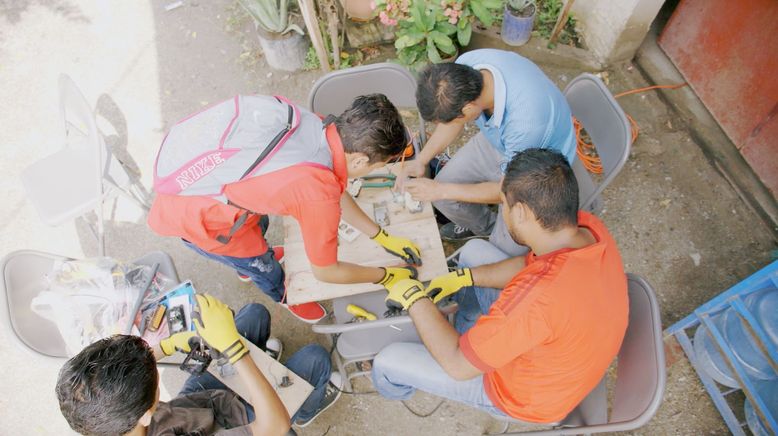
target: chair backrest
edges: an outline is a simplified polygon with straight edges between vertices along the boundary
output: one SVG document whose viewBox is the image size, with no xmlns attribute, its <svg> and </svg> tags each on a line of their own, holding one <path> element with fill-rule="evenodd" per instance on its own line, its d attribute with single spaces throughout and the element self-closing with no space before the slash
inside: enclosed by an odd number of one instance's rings
<svg viewBox="0 0 778 436">
<path fill-rule="evenodd" d="M 603 171 L 601 183 L 596 184 L 578 159 L 573 166 L 579 185 L 580 208 L 595 213 L 601 209 L 600 193 L 613 180 L 625 163 L 629 155 L 631 144 L 631 127 L 626 115 L 607 88 L 598 77 L 585 73 L 573 79 L 564 90 L 564 95 L 571 108 L 572 115 L 580 121 L 588 133 L 602 162 Z"/>
<path fill-rule="evenodd" d="M 628 278 L 630 308 L 628 328 L 618 356 L 617 376 L 613 406 L 609 421 L 614 427 L 611 431 L 627 430 L 640 427 L 649 421 L 657 411 L 664 393 L 666 377 L 664 351 L 662 337 L 662 329 L 658 303 L 654 291 L 644 278 L 629 273 Z"/>
<path fill-rule="evenodd" d="M 58 78 L 60 112 L 64 123 L 65 135 L 65 147 L 80 148 L 84 155 L 92 158 L 92 167 L 96 177 L 95 182 L 102 192 L 102 180 L 105 173 L 105 166 L 107 155 L 102 137 L 98 130 L 93 110 L 76 84 L 68 75 L 63 73 Z"/>
<path fill-rule="evenodd" d="M 348 108 L 357 96 L 382 92 L 397 108 L 409 108 L 416 109 L 415 93 L 417 84 L 415 79 L 408 70 L 399 65 L 391 63 L 378 63 L 340 70 L 329 73 L 317 80 L 309 94 L 309 106 L 312 111 L 324 115 L 338 115 Z M 419 114 L 419 128 L 422 144 L 426 142 L 425 123 Z"/>
<path fill-rule="evenodd" d="M 646 424 L 656 413 L 663 397 L 666 380 L 665 360 L 659 306 L 653 289 L 642 277 L 628 273 L 629 311 L 629 323 L 618 356 L 613 404 L 611 415 L 606 424 L 603 418 L 607 412 L 606 375 L 600 383 L 563 422 L 567 427 L 536 431 L 509 433 L 513 435 L 561 435 L 588 434 L 606 432 L 626 431 L 638 428 Z"/>
</svg>

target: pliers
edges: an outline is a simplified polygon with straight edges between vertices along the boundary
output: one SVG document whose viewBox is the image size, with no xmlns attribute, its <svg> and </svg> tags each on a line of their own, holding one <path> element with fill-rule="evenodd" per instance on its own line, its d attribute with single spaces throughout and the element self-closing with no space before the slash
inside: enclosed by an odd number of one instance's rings
<svg viewBox="0 0 778 436">
<path fill-rule="evenodd" d="M 396 175 L 391 173 L 384 174 L 373 174 L 364 176 L 359 179 L 363 181 L 361 188 L 390 188 L 394 187 L 396 179 Z"/>
</svg>

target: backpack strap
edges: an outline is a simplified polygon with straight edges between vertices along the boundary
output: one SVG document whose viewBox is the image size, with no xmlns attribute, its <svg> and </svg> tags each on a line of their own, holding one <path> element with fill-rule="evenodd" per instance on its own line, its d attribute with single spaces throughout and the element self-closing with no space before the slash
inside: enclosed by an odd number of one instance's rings
<svg viewBox="0 0 778 436">
<path fill-rule="evenodd" d="M 325 117 L 322 122 L 323 122 L 323 129 L 326 129 L 327 126 L 334 123 L 337 118 L 337 117 L 331 114 Z"/>
<path fill-rule="evenodd" d="M 288 107 L 288 117 L 286 126 L 276 135 L 262 152 L 241 176 L 239 180 L 242 180 L 256 168 L 276 147 L 281 141 L 284 136 L 292 130 L 295 112 L 295 109 L 292 104 L 287 103 Z M 282 100 L 277 97 L 275 98 L 282 104 Z"/>
<path fill-rule="evenodd" d="M 252 215 L 256 215 L 256 213 L 246 210 L 245 210 L 232 225 L 227 235 L 218 235 L 216 238 L 217 241 L 225 245 L 229 243 L 231 239 L 234 235 L 245 223 L 248 218 Z"/>
</svg>

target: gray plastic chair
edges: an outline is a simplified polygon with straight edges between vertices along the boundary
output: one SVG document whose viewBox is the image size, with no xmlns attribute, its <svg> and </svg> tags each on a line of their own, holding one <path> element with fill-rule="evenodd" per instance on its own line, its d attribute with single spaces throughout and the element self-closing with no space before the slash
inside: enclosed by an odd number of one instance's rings
<svg viewBox="0 0 778 436">
<path fill-rule="evenodd" d="M 604 189 L 615 177 L 623 167 L 629 155 L 631 144 L 631 127 L 627 117 L 610 92 L 598 77 L 585 73 L 573 79 L 564 90 L 564 95 L 571 108 L 572 115 L 579 120 L 588 133 L 601 159 L 603 170 L 601 182 L 597 185 L 579 159 L 575 160 L 573 167 L 579 186 L 579 197 L 580 209 L 599 214 L 603 207 L 600 195 Z"/>
<path fill-rule="evenodd" d="M 338 115 L 348 108 L 356 97 L 367 94 L 380 93 L 385 94 L 396 107 L 416 110 L 415 92 L 417 85 L 415 78 L 408 70 L 399 65 L 391 63 L 378 63 L 340 70 L 329 73 L 317 80 L 309 94 L 308 104 L 311 110 L 322 115 Z M 425 121 L 419 116 L 419 124 L 420 144 L 426 143 Z"/>
<path fill-rule="evenodd" d="M 0 283 L 0 325 L 8 332 L 11 339 L 21 348 L 44 359 L 62 360 L 67 358 L 65 345 L 57 328 L 54 323 L 35 314 L 30 307 L 31 300 L 37 296 L 39 292 L 46 289 L 46 276 L 52 271 L 55 261 L 72 260 L 65 257 L 32 250 L 21 250 L 10 253 L 0 261 L 2 276 Z M 136 264 L 152 266 L 155 262 L 160 264 L 158 271 L 177 282 L 179 281 L 175 267 L 169 255 L 160 251 L 153 251 L 132 262 Z"/>
<path fill-rule="evenodd" d="M 506 433 L 510 435 L 567 435 L 625 431 L 636 429 L 644 425 L 654 416 L 660 405 L 665 390 L 666 374 L 661 322 L 658 303 L 654 291 L 646 280 L 637 275 L 628 274 L 629 310 L 629 324 L 618 356 L 612 410 L 608 419 L 608 411 L 606 381 L 607 375 L 583 401 L 562 422 L 559 428 L 537 431 Z"/>
<path fill-rule="evenodd" d="M 371 360 L 380 351 L 389 344 L 396 342 L 421 342 L 417 332 L 409 316 L 400 316 L 388 318 L 382 318 L 387 309 L 384 299 L 386 295 L 386 291 L 377 291 L 369 293 L 334 299 L 333 304 L 332 324 L 315 324 L 312 328 L 315 333 L 326 334 L 330 336 L 335 344 L 336 353 L 334 357 L 336 365 L 341 374 L 345 376 L 345 388 L 349 391 L 353 390 L 349 381 L 353 378 L 364 375 L 369 375 L 371 371 L 356 371 L 348 372 L 347 365 L 357 362 Z M 348 304 L 355 304 L 376 315 L 379 319 L 375 321 L 352 322 L 353 316 L 345 311 Z"/>
<path fill-rule="evenodd" d="M 384 347 L 394 342 L 419 342 L 420 340 L 409 316 L 403 316 L 369 322 L 351 323 L 353 316 L 346 312 L 346 305 L 353 303 L 381 317 L 386 310 L 384 299 L 386 292 L 380 291 L 372 293 L 333 299 L 333 324 L 318 324 L 313 326 L 313 332 L 330 335 L 336 343 L 337 352 L 335 360 L 340 372 L 346 376 L 346 389 L 351 390 L 350 380 L 355 377 L 369 374 L 369 371 L 359 371 L 348 373 L 345 366 L 354 362 L 370 360 Z M 416 110 L 415 92 L 416 88 L 416 81 L 409 71 L 399 65 L 391 63 L 379 63 L 331 72 L 317 80 L 309 95 L 309 106 L 312 111 L 324 115 L 338 115 L 348 108 L 356 97 L 367 94 L 380 93 L 385 94 L 396 107 Z M 426 142 L 425 125 L 424 121 L 419 114 L 420 145 Z"/>
<path fill-rule="evenodd" d="M 95 234 L 98 240 L 98 255 L 102 256 L 105 252 L 103 213 L 103 203 L 120 194 L 135 202 L 141 207 L 148 211 L 148 200 L 142 192 L 133 188 L 126 170 L 111 154 L 98 130 L 92 108 L 71 78 L 63 73 L 59 78 L 60 110 L 65 129 L 64 147 L 55 153 L 32 164 L 22 172 L 21 178 L 28 196 L 43 222 L 54 227 L 96 209 L 98 219 Z"/>
</svg>

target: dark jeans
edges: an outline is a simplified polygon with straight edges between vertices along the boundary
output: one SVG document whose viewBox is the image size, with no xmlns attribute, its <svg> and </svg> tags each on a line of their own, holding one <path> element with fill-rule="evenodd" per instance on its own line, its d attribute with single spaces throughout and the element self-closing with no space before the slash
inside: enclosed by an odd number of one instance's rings
<svg viewBox="0 0 778 436">
<path fill-rule="evenodd" d="M 213 254 L 205 251 L 188 241 L 183 240 L 184 244 L 191 249 L 203 256 L 221 263 L 233 268 L 240 274 L 250 277 L 256 286 L 276 302 L 282 302 L 285 292 L 285 274 L 283 269 L 276 259 L 273 250 L 269 248 L 266 253 L 259 256 L 253 257 L 243 258 Z M 259 224 L 264 236 L 269 224 L 269 220 L 266 216 L 262 216 Z"/>
<path fill-rule="evenodd" d="M 286 367 L 293 372 L 307 381 L 314 387 L 313 391 L 292 418 L 292 421 L 310 419 L 320 408 L 331 372 L 331 363 L 329 353 L 319 345 L 312 344 L 304 347 L 291 356 L 286 362 Z M 270 315 L 268 311 L 263 305 L 254 303 L 244 306 L 235 317 L 235 322 L 239 333 L 263 350 L 270 333 Z M 229 389 L 211 374 L 207 372 L 201 375 L 189 377 L 179 393 L 181 395 L 209 389 Z M 249 421 L 253 421 L 255 417 L 253 407 L 245 401 L 242 402 L 246 405 Z"/>
</svg>

